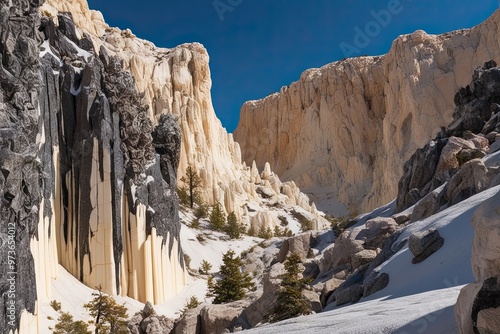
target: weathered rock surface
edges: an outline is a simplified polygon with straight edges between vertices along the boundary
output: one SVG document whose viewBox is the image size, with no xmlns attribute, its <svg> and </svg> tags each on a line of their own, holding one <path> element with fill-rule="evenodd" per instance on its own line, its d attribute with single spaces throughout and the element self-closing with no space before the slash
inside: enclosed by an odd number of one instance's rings
<svg viewBox="0 0 500 334">
<path fill-rule="evenodd" d="M 500 326 L 500 308 L 491 308 L 482 310 L 478 313 L 477 328 L 480 334 L 494 334 L 499 332 Z"/>
<path fill-rule="evenodd" d="M 487 278 L 500 275 L 500 191 L 490 200 L 481 205 L 476 211 L 471 222 L 474 228 L 474 235 L 471 261 L 474 276 L 478 282 Z"/>
<path fill-rule="evenodd" d="M 46 124 L 40 112 L 40 86 L 42 86 L 38 46 L 44 38 L 37 29 L 41 21 L 37 11 L 41 1 L 1 0 L 0 6 L 0 150 L 0 278 L 0 327 L 4 333 L 22 331 L 28 333 L 36 333 L 38 329 L 33 318 L 39 311 L 37 301 L 50 294 L 50 280 L 57 272 L 57 253 L 53 219 L 54 212 L 49 196 L 52 190 L 51 184 L 54 180 L 49 176 L 52 171 L 51 166 L 43 164 L 51 148 L 42 147 L 41 138 L 44 130 L 49 131 L 56 129 L 55 115 L 48 116 Z"/>
<path fill-rule="evenodd" d="M 298 81 L 263 99 L 245 103 L 241 110 L 240 122 L 234 134 L 235 139 L 241 146 L 244 160 L 250 164 L 254 159 L 260 168 L 268 161 L 274 171 L 284 180 L 292 179 L 303 189 L 322 187 L 338 194 L 338 200 L 348 208 L 348 204 L 355 203 L 359 212 L 366 212 L 392 200 L 398 192 L 397 182 L 402 175 L 401 168 L 415 150 L 428 142 L 440 129 L 451 121 L 454 110 L 454 95 L 460 87 L 466 86 L 475 68 L 492 59 L 498 60 L 500 56 L 498 34 L 500 14 L 497 10 L 488 20 L 476 27 L 436 36 L 419 31 L 397 38 L 388 54 L 381 57 L 362 57 L 348 59 L 305 71 Z M 486 113 L 482 108 L 478 115 L 482 122 Z M 476 116 L 470 116 L 470 123 L 474 123 Z M 442 145 L 437 143 L 437 150 Z"/>
<path fill-rule="evenodd" d="M 128 328 L 132 334 L 166 334 L 170 333 L 174 326 L 174 321 L 163 316 L 159 316 L 154 309 L 152 304 L 148 301 L 141 312 L 137 312 L 128 322 Z"/>
</svg>

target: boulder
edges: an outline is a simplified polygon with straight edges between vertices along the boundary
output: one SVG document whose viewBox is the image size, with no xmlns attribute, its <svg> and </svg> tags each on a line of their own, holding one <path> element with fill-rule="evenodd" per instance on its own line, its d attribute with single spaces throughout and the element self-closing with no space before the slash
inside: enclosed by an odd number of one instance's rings
<svg viewBox="0 0 500 334">
<path fill-rule="evenodd" d="M 445 190 L 445 201 L 451 206 L 464 200 L 490 187 L 491 182 L 493 178 L 493 173 L 487 168 L 482 160 L 478 159 L 474 159 L 465 163 L 455 175 L 450 180 Z"/>
<path fill-rule="evenodd" d="M 323 309 L 322 304 L 320 300 L 320 296 L 315 292 L 311 290 L 303 290 L 302 292 L 302 296 L 307 300 L 311 308 L 311 310 L 317 313 L 321 312 Z"/>
<path fill-rule="evenodd" d="M 196 308 L 190 309 L 183 313 L 181 317 L 175 321 L 173 331 L 172 329 L 171 334 L 197 334 L 201 332 L 201 318 L 199 317 L 201 309 L 205 306 L 201 305 Z"/>
<path fill-rule="evenodd" d="M 359 301 L 362 297 L 364 292 L 363 287 L 361 284 L 356 284 L 354 285 L 349 287 L 338 292 L 339 293 L 332 294 L 332 296 L 335 295 L 336 306 L 340 306 L 349 303 L 355 303 Z"/>
<path fill-rule="evenodd" d="M 366 250 L 366 249 L 352 255 L 351 256 L 351 267 L 353 270 L 358 268 L 372 261 L 377 255 L 377 251 L 373 250 Z"/>
<path fill-rule="evenodd" d="M 401 225 L 411 220 L 412 214 L 411 212 L 404 211 L 393 215 L 390 217 L 395 220 L 398 225 Z"/>
<path fill-rule="evenodd" d="M 320 270 L 318 264 L 314 261 L 311 262 L 305 265 L 305 269 L 303 273 L 304 278 L 305 277 L 309 277 L 313 279 L 316 279 L 318 276 L 320 272 Z"/>
<path fill-rule="evenodd" d="M 435 190 L 429 193 L 416 204 L 412 213 L 411 218 L 411 222 L 413 222 L 424 219 L 438 212 L 441 207 L 441 201 L 444 195 L 442 191 Z"/>
<path fill-rule="evenodd" d="M 374 271 L 368 275 L 363 282 L 363 297 L 366 297 L 371 295 L 385 288 L 389 283 L 389 275 L 386 273 L 382 273 L 375 271 Z"/>
<path fill-rule="evenodd" d="M 435 177 L 442 182 L 448 181 L 459 169 L 461 164 L 457 156 L 462 150 L 467 149 L 472 150 L 476 148 L 473 142 L 467 140 L 459 137 L 452 136 L 448 140 L 442 151 L 440 156 L 438 165 L 435 172 Z"/>
<path fill-rule="evenodd" d="M 399 227 L 397 222 L 393 218 L 387 217 L 379 217 L 368 220 L 365 224 L 364 228 L 360 229 L 355 239 L 364 241 L 364 248 L 371 249 L 376 249 L 382 247 L 386 239 L 396 231 Z"/>
<path fill-rule="evenodd" d="M 295 253 L 299 255 L 302 261 L 303 261 L 307 258 L 309 253 L 310 253 L 311 243 L 313 237 L 312 232 L 307 232 L 284 240 L 279 252 L 277 256 L 277 262 L 284 262 L 289 254 Z"/>
<path fill-rule="evenodd" d="M 333 248 L 327 249 L 319 263 L 321 273 L 325 273 L 338 266 L 344 264 L 351 263 L 351 256 L 366 249 L 375 250 L 382 247 L 384 243 L 393 233 L 399 229 L 399 226 L 394 219 L 387 217 L 378 217 L 369 220 L 364 224 L 353 229 L 344 231 L 336 240 Z"/>
<path fill-rule="evenodd" d="M 492 308 L 488 309 L 481 310 L 478 314 L 477 323 L 477 328 L 480 334 L 496 334 L 500 332 L 500 308 Z"/>
<path fill-rule="evenodd" d="M 358 301 L 362 296 L 364 291 L 363 290 L 362 284 L 364 276 L 368 268 L 368 265 L 365 265 L 355 270 L 332 294 L 331 294 L 326 303 L 326 306 L 337 299 L 337 306 L 350 302 Z M 340 305 L 338 302 L 338 296 L 340 295 Z M 358 286 L 358 288 L 355 287 Z"/>
<path fill-rule="evenodd" d="M 320 298 L 321 304 L 326 307 L 328 299 L 331 295 L 344 281 L 339 279 L 333 278 L 324 283 L 321 293 Z"/>
<path fill-rule="evenodd" d="M 201 324 L 201 334 L 219 334 L 224 333 L 235 325 L 235 324 L 243 310 L 249 303 L 245 301 L 239 301 L 227 304 L 214 304 L 203 307 L 200 312 Z"/>
<path fill-rule="evenodd" d="M 442 247 L 444 243 L 444 239 L 440 237 L 435 241 L 430 245 L 430 246 L 426 248 L 424 252 L 419 255 L 414 257 L 412 260 L 412 264 L 417 264 L 422 262 Z"/>
<path fill-rule="evenodd" d="M 421 254 L 433 243 L 440 238 L 439 232 L 436 229 L 432 228 L 425 231 L 420 232 L 420 231 L 414 233 L 409 237 L 409 241 L 408 245 L 410 250 L 415 257 Z"/>
</svg>

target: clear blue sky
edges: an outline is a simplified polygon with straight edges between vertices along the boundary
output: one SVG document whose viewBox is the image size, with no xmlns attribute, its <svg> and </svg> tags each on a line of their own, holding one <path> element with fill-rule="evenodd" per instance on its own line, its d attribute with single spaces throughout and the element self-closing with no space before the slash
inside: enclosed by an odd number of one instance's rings
<svg viewBox="0 0 500 334">
<path fill-rule="evenodd" d="M 244 101 L 262 98 L 297 80 L 302 72 L 309 68 L 318 67 L 351 55 L 378 55 L 386 53 L 397 36 L 421 29 L 429 33 L 440 33 L 473 26 L 485 20 L 499 7 L 500 0 L 386 0 L 380 1 L 356 0 L 178 0 L 88 0 L 90 8 L 100 10 L 108 24 L 122 28 L 129 28 L 139 37 L 150 40 L 159 47 L 172 47 L 187 42 L 201 42 L 209 51 L 212 80 L 212 94 L 215 111 L 229 132 L 233 131 L 239 119 L 239 111 Z M 370 33 L 363 38 L 358 31 Z"/>
</svg>

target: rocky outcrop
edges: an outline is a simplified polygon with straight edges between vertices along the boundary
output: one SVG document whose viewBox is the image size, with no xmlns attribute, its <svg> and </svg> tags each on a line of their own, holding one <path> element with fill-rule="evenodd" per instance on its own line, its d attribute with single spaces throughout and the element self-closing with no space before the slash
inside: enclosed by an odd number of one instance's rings
<svg viewBox="0 0 500 334">
<path fill-rule="evenodd" d="M 498 184 L 499 167 L 494 163 L 488 166 L 482 159 L 487 153 L 493 153 L 489 146 L 495 145 L 500 124 L 498 116 L 500 109 L 495 108 L 500 101 L 497 89 L 500 70 L 494 61 L 489 61 L 481 68 L 477 68 L 474 72 L 471 83 L 457 92 L 455 96 L 456 106 L 452 121 L 447 128 L 442 130 L 431 142 L 415 152 L 404 166 L 404 173 L 398 184 L 398 191 L 396 212 L 400 212 L 416 204 L 411 218 L 412 222 L 424 218 L 444 208 L 455 204 L 473 195 Z M 483 111 L 478 114 L 477 108 L 481 105 L 485 108 L 484 104 L 488 105 L 488 112 Z"/>
<path fill-rule="evenodd" d="M 436 36 L 419 31 L 397 38 L 388 54 L 381 57 L 360 57 L 339 61 L 320 68 L 305 71 L 298 81 L 263 99 L 245 103 L 241 110 L 240 122 L 233 136 L 241 146 L 244 160 L 249 163 L 255 160 L 260 168 L 267 162 L 283 180 L 293 179 L 301 189 L 323 188 L 324 192 L 338 194 L 338 200 L 349 209 L 348 204 L 356 203 L 353 211 L 365 212 L 392 200 L 397 194 L 397 182 L 401 177 L 403 164 L 417 148 L 429 142 L 440 129 L 452 120 L 454 109 L 454 93 L 462 86 L 466 85 L 476 67 L 491 59 L 500 59 L 498 25 L 500 14 L 498 10 L 492 17 L 477 27 Z M 439 151 L 443 144 L 437 141 L 435 150 Z M 438 163 L 430 157 L 429 162 Z M 419 169 L 422 174 L 426 169 Z M 481 112 L 479 117 L 486 116 Z"/>
<path fill-rule="evenodd" d="M 148 301 L 141 312 L 137 312 L 128 322 L 127 324 L 131 334 L 169 334 L 174 326 L 174 321 L 163 316 L 159 316 L 154 309 L 152 304 Z"/>
</svg>

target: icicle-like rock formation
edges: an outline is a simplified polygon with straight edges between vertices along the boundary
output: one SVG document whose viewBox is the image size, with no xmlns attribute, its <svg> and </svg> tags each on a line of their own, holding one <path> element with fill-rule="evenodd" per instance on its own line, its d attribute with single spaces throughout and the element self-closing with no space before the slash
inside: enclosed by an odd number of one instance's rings
<svg viewBox="0 0 500 334">
<path fill-rule="evenodd" d="M 381 57 L 358 57 L 329 64 L 319 69 L 311 69 L 304 72 L 298 81 L 261 100 L 248 102 L 242 107 L 240 121 L 233 136 L 241 146 L 244 161 L 251 163 L 254 159 L 260 169 L 268 161 L 276 173 L 284 180 L 294 180 L 301 189 L 320 195 L 326 193 L 337 194 L 340 202 L 346 206 L 355 203 L 354 212 L 366 212 L 396 197 L 398 180 L 402 174 L 402 167 L 410 154 L 430 140 L 440 129 L 451 121 L 454 107 L 453 97 L 458 88 L 467 84 L 475 68 L 492 59 L 500 60 L 499 30 L 500 10 L 478 27 L 435 36 L 419 31 L 397 38 L 388 54 Z"/>
<path fill-rule="evenodd" d="M 2 53 L 0 73 L 0 209 L 1 221 L 0 240 L 1 272 L 0 327 L 12 332 L 32 333 L 45 332 L 47 328 L 40 328 L 38 307 L 50 298 L 51 279 L 56 278 L 59 263 L 82 282 L 91 287 L 101 287 L 105 293 L 127 295 L 143 302 L 161 303 L 178 292 L 187 281 L 179 239 L 180 227 L 176 189 L 177 172 L 180 157 L 181 131 L 173 115 L 161 115 L 154 126 L 142 96 L 136 91 L 134 77 L 123 69 L 123 60 L 110 54 L 103 45 L 97 50 L 88 34 L 78 34 L 70 13 L 59 13 L 56 25 L 51 17 L 40 18 L 37 2 L 2 1 L 0 49 Z"/>
</svg>

